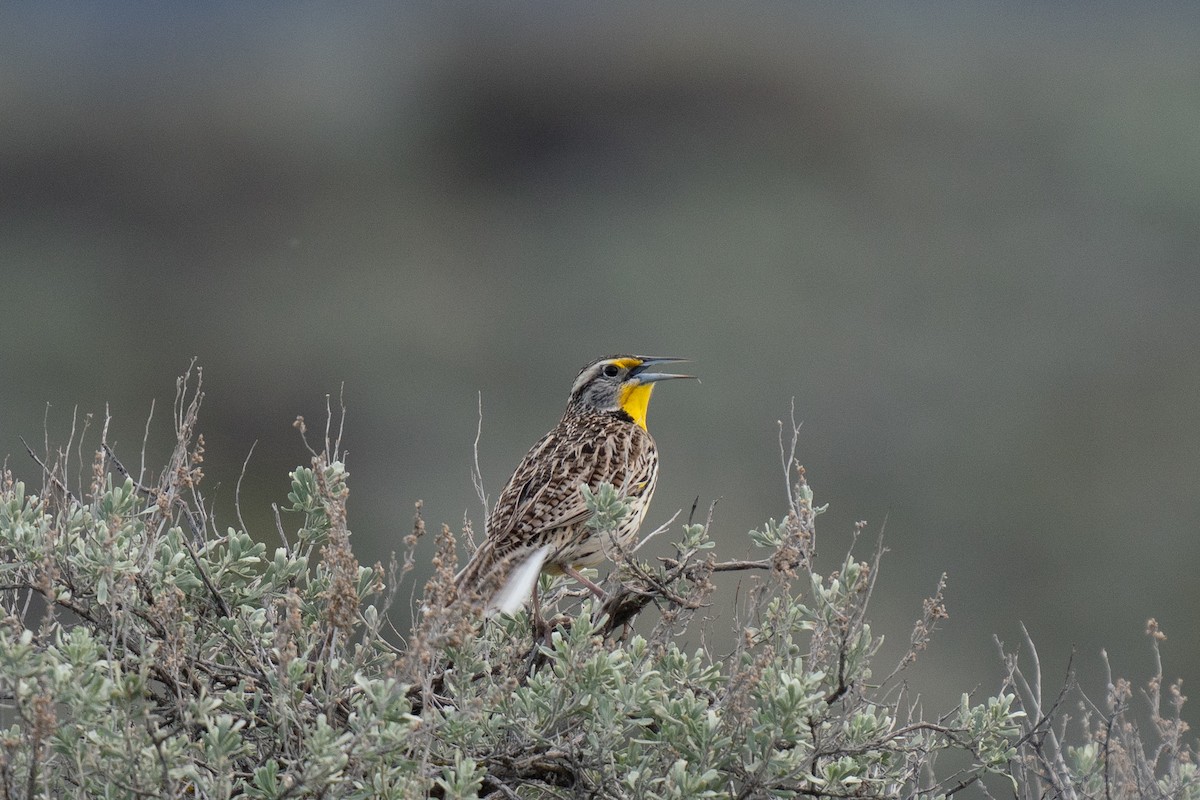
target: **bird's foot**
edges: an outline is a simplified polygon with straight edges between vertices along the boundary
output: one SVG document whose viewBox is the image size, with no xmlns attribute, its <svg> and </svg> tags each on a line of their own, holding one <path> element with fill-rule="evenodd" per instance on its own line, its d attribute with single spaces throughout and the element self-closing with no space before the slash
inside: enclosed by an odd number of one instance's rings
<svg viewBox="0 0 1200 800">
<path fill-rule="evenodd" d="M 535 597 L 532 609 L 531 617 L 532 627 L 532 633 L 535 652 L 539 643 L 550 642 L 550 636 L 553 630 L 553 620 L 547 621 L 543 615 L 540 604 Z"/>
<path fill-rule="evenodd" d="M 594 594 L 601 604 L 605 603 L 608 599 L 607 593 L 597 584 L 583 575 L 571 566 L 562 566 L 562 572 L 588 588 Z"/>
</svg>

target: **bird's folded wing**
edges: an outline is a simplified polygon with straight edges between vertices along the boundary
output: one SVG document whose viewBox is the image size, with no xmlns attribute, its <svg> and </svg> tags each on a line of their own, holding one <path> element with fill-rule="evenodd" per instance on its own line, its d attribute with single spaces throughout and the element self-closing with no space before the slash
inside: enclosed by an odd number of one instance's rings
<svg viewBox="0 0 1200 800">
<path fill-rule="evenodd" d="M 580 486 L 591 484 L 597 467 L 593 461 L 570 457 L 556 442 L 544 440 L 532 449 L 519 466 L 498 500 L 489 522 L 488 536 L 499 544 L 511 540 L 516 546 L 527 534 L 580 524 L 592 515 L 580 491 Z"/>
</svg>

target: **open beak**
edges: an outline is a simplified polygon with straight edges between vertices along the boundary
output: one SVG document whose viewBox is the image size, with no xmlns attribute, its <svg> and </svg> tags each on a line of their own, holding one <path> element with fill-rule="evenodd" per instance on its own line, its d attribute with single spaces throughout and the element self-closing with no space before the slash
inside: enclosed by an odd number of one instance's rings
<svg viewBox="0 0 1200 800">
<path fill-rule="evenodd" d="M 697 376 L 646 371 L 651 367 L 660 364 L 684 362 L 688 359 L 669 357 L 639 357 L 642 363 L 631 370 L 630 378 L 640 384 L 647 384 L 663 380 L 684 378 L 693 379 Z"/>
</svg>

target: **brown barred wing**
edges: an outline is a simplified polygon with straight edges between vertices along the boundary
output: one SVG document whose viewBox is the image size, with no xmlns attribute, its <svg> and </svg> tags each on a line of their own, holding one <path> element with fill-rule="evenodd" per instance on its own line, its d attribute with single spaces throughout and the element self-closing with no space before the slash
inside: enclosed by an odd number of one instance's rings
<svg viewBox="0 0 1200 800">
<path fill-rule="evenodd" d="M 639 527 L 657 480 L 658 462 L 654 441 L 645 430 L 619 417 L 607 414 L 566 417 L 528 452 L 501 493 L 487 523 L 487 538 L 458 578 L 459 592 L 472 592 L 489 601 L 508 584 L 510 574 L 536 558 L 538 570 L 560 571 L 563 566 L 590 566 L 603 561 L 610 547 L 585 526 L 590 515 L 579 487 L 586 485 L 593 490 L 608 482 L 631 502 L 631 512 L 617 535 L 620 546 L 628 546 Z"/>
</svg>

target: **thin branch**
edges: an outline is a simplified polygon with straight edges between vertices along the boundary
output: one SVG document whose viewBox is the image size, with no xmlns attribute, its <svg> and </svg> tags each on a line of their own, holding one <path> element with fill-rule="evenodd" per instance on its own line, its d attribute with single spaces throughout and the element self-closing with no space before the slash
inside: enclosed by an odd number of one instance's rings
<svg viewBox="0 0 1200 800">
<path fill-rule="evenodd" d="M 652 539 L 667 531 L 677 518 L 682 510 L 677 510 L 667 521 L 663 523 L 644 537 L 632 548 L 631 552 L 636 552 Z"/>
<path fill-rule="evenodd" d="M 324 437 L 324 449 L 327 456 L 330 460 L 336 460 L 338 453 L 331 451 L 330 434 L 330 430 L 332 419 L 332 412 L 330 403 L 331 395 L 327 393 L 325 396 L 326 402 L 326 419 Z"/>
<path fill-rule="evenodd" d="M 339 395 L 339 401 L 340 413 L 338 433 L 333 446 L 333 458 L 341 458 L 341 444 L 343 439 L 344 427 L 347 411 L 344 398 L 345 381 L 340 384 Z"/>
<path fill-rule="evenodd" d="M 146 486 L 134 479 L 128 470 L 118 458 L 110 446 L 106 443 L 102 442 L 101 447 L 107 459 L 121 475 L 133 481 L 134 489 L 148 496 L 154 496 L 158 493 L 157 489 L 151 488 Z"/>
<path fill-rule="evenodd" d="M 796 461 L 796 455 L 799 433 L 802 423 L 797 423 L 795 419 L 795 396 L 791 400 L 790 420 L 791 432 L 790 447 L 785 450 L 782 420 L 777 421 L 779 432 L 778 436 L 781 461 L 785 478 L 785 490 L 789 505 L 789 509 L 796 510 L 796 503 L 790 478 Z"/>
<path fill-rule="evenodd" d="M 59 450 L 59 457 L 61 461 L 61 470 L 64 480 L 64 485 L 69 474 L 69 458 L 71 451 L 72 445 L 75 439 L 78 419 L 78 405 L 74 405 L 72 412 L 72 418 L 71 427 L 67 443 L 65 447 Z"/>
<path fill-rule="evenodd" d="M 760 560 L 734 560 L 722 562 L 716 562 L 705 567 L 713 572 L 722 572 L 756 570 L 769 570 L 773 567 L 769 558 Z M 660 560 L 669 568 L 677 568 L 681 563 L 675 559 L 661 556 Z"/>
<path fill-rule="evenodd" d="M 242 517 L 240 498 L 240 491 L 242 483 L 246 473 L 249 461 L 259 441 L 255 440 L 251 446 L 242 466 L 235 488 L 235 509 L 239 524 L 242 531 L 249 531 Z"/>
<path fill-rule="evenodd" d="M 74 496 L 67 487 L 64 482 L 60 480 L 41 458 L 37 456 L 30 446 L 23 437 L 18 437 L 24 446 L 28 454 L 41 468 L 45 477 L 49 479 L 53 485 L 65 495 L 76 503 L 81 505 L 79 499 Z"/>
<path fill-rule="evenodd" d="M 199 559 L 187 536 L 180 536 L 180 540 L 184 545 L 203 582 L 215 601 L 219 610 L 224 617 L 228 618 L 232 616 L 229 607 L 212 582 L 207 571 Z M 177 498 L 176 501 L 183 510 L 185 516 L 195 535 L 202 537 L 202 535 L 197 529 L 196 525 L 190 513 L 183 504 L 182 500 Z"/>
<path fill-rule="evenodd" d="M 478 409 L 477 428 L 473 448 L 474 458 L 472 472 L 472 481 L 478 499 L 482 507 L 485 524 L 485 536 L 486 534 L 486 521 L 489 515 L 489 503 L 484 484 L 479 458 L 479 446 L 481 438 L 483 418 L 482 403 L 482 391 L 477 393 L 477 405 Z"/>
<path fill-rule="evenodd" d="M 156 408 L 156 400 L 152 398 L 150 409 L 146 419 L 140 456 L 139 472 L 137 482 L 142 483 L 144 479 L 146 468 L 146 450 L 150 433 L 150 428 Z"/>
<path fill-rule="evenodd" d="M 291 548 L 286 535 L 282 522 L 278 504 L 273 502 L 271 505 L 277 530 L 285 551 L 289 556 L 291 553 Z"/>
<path fill-rule="evenodd" d="M 77 486 L 83 487 L 82 468 L 84 463 L 83 454 L 83 445 L 93 417 L 92 413 L 88 411 L 85 415 L 81 432 L 76 446 L 77 464 Z"/>
</svg>

